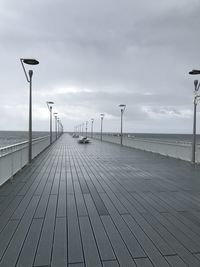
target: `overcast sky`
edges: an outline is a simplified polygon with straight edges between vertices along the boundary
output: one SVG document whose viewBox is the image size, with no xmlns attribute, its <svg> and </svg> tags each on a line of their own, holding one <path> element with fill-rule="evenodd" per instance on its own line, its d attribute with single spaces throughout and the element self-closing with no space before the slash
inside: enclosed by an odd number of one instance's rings
<svg viewBox="0 0 200 267">
<path fill-rule="evenodd" d="M 74 126 L 94 118 L 94 131 L 100 131 L 100 113 L 105 113 L 104 126 L 104 131 L 118 131 L 120 124 L 120 111 L 118 105 L 123 103 L 127 105 L 124 118 L 124 131 L 129 132 L 192 133 L 193 105 L 193 79 L 199 77 L 189 76 L 188 72 L 194 68 L 200 68 L 200 36 L 199 32 L 200 22 L 200 0 L 194 0 L 168 1 L 154 0 L 56 0 L 0 0 L 0 52 L 1 56 L 0 87 L 0 130 L 28 130 L 28 86 L 19 59 L 32 57 L 39 59 L 40 65 L 33 67 L 33 130 L 48 130 L 48 123 L 49 115 L 45 101 L 55 101 L 54 112 L 58 112 L 66 130 L 73 130 Z M 198 119 L 200 125 L 200 113 Z"/>
</svg>

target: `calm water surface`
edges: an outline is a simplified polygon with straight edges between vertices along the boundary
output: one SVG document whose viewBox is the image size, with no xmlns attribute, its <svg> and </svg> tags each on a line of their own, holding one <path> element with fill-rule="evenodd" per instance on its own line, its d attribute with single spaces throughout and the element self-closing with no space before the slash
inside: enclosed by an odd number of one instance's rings
<svg viewBox="0 0 200 267">
<path fill-rule="evenodd" d="M 28 139 L 28 132 L 24 131 L 0 131 L 0 147 L 4 147 L 7 146 L 21 142 L 29 140 Z M 50 134 L 47 132 L 34 132 L 32 133 L 33 139 L 36 138 L 46 136 Z"/>
<path fill-rule="evenodd" d="M 168 142 L 176 142 L 174 143 L 180 142 L 187 143 L 191 143 L 192 139 L 192 135 L 190 134 L 162 134 L 142 133 L 127 133 L 125 134 L 130 136 L 128 137 L 137 138 L 141 138 L 161 141 Z M 24 131 L 0 131 L 0 147 L 3 147 L 21 142 L 28 140 L 28 132 Z M 44 136 L 49 135 L 49 132 L 39 132 L 35 131 L 37 132 L 33 132 L 33 138 L 43 137 Z M 200 135 L 197 135 L 197 143 L 200 144 Z"/>
</svg>

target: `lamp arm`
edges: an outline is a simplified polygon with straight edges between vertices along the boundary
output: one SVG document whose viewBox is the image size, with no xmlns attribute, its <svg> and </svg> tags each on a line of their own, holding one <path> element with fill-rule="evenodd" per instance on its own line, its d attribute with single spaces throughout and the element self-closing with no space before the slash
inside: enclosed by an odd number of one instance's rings
<svg viewBox="0 0 200 267">
<path fill-rule="evenodd" d="M 50 112 L 50 108 L 47 101 L 46 103 L 49 110 Z"/>
<path fill-rule="evenodd" d="M 28 83 L 30 83 L 30 81 L 27 74 L 23 63 L 23 59 L 20 59 L 21 64 L 23 69 Z"/>
</svg>

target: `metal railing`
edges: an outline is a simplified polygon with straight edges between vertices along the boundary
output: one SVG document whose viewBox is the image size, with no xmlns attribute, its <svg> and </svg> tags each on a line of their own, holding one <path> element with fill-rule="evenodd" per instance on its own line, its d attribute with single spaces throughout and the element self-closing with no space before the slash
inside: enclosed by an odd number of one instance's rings
<svg viewBox="0 0 200 267">
<path fill-rule="evenodd" d="M 19 143 L 0 148 L 0 186 L 13 176 L 16 173 L 25 166 L 28 162 L 28 141 L 24 141 Z M 34 158 L 46 148 L 50 145 L 50 139 L 49 134 L 48 136 L 40 137 L 32 140 L 32 159 Z"/>
<path fill-rule="evenodd" d="M 142 138 L 130 137 L 124 134 L 123 139 L 123 145 L 129 147 L 160 154 L 163 155 L 180 159 L 187 161 L 191 161 L 192 157 L 192 146 L 190 142 L 186 142 L 180 141 L 181 142 L 171 141 L 163 141 L 158 139 L 154 140 L 146 138 Z M 116 134 L 105 133 L 103 136 L 102 140 L 108 142 L 119 144 L 120 144 L 120 135 Z M 196 163 L 200 163 L 200 145 L 196 145 Z M 100 140 L 100 136 L 101 137 L 99 133 L 94 133 L 93 138 Z"/>
</svg>

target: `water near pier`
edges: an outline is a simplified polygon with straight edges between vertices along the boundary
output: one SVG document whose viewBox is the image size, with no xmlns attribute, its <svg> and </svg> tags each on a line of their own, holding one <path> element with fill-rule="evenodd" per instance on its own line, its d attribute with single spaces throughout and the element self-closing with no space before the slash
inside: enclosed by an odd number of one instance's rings
<svg viewBox="0 0 200 267">
<path fill-rule="evenodd" d="M 139 138 L 148 139 L 167 142 L 176 142 L 191 143 L 192 139 L 192 135 L 190 134 L 162 134 L 142 133 L 125 133 L 130 137 L 135 138 Z M 0 131 L 0 147 L 4 147 L 10 145 L 28 140 L 28 132 L 24 131 Z M 49 134 L 48 132 L 39 132 L 35 131 L 34 133 L 33 131 L 33 138 L 36 138 L 45 136 Z M 200 144 L 200 135 L 197 135 L 197 143 Z M 116 135 L 119 133 L 112 133 Z"/>
<path fill-rule="evenodd" d="M 26 131 L 0 131 L 0 148 L 3 147 L 7 146 L 21 142 L 29 140 L 28 139 L 28 132 Z M 45 136 L 49 134 L 48 132 L 36 132 L 38 131 L 34 132 L 33 133 L 32 135 L 33 139 L 36 138 Z"/>
<path fill-rule="evenodd" d="M 134 139 L 134 138 L 138 139 L 138 138 L 151 140 L 154 141 L 158 141 L 174 143 L 192 143 L 192 134 L 167 134 L 161 133 L 163 134 L 157 133 L 125 133 L 124 135 Z M 200 144 L 200 135 L 196 135 L 196 138 L 197 144 Z M 108 133 L 115 136 L 119 136 L 119 133 Z"/>
<path fill-rule="evenodd" d="M 153 133 L 155 134 L 149 133 L 135 133 L 131 134 L 127 134 L 131 137 L 155 140 L 155 141 L 157 140 L 165 142 L 187 143 L 191 143 L 192 141 L 192 134 L 159 134 Z M 199 145 L 200 143 L 200 135 L 196 135 L 196 140 Z"/>
</svg>

